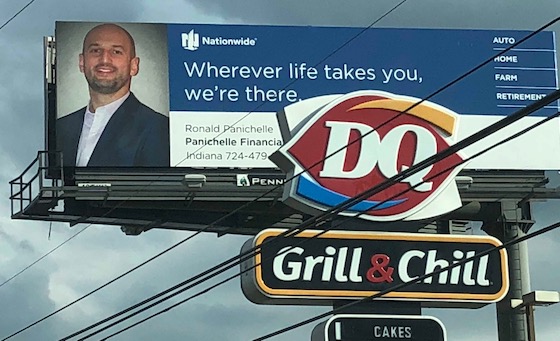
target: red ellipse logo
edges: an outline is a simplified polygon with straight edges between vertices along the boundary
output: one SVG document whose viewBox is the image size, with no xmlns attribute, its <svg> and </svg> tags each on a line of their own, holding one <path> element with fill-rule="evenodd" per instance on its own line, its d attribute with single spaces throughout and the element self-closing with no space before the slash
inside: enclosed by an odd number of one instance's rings
<svg viewBox="0 0 560 341">
<path fill-rule="evenodd" d="M 459 115 L 437 104 L 425 101 L 407 110 L 421 100 L 414 98 L 376 91 L 361 91 L 342 96 L 328 103 L 316 112 L 279 151 L 293 166 L 294 173 L 306 170 L 292 186 L 289 196 L 316 209 L 326 210 L 379 184 L 426 159 L 448 148 L 452 143 Z M 463 158 L 457 153 L 428 167 L 357 204 L 344 213 L 348 215 L 356 215 L 359 211 L 364 219 L 385 221 L 409 218 L 443 192 L 449 192 L 447 196 L 459 198 L 453 179 L 458 172 Z"/>
</svg>

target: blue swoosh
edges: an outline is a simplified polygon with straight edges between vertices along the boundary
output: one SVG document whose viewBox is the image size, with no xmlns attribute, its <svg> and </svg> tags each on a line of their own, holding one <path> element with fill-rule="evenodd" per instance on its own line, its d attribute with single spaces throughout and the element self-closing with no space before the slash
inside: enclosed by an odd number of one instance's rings
<svg viewBox="0 0 560 341">
<path fill-rule="evenodd" d="M 297 194 L 315 202 L 329 207 L 333 207 L 342 203 L 351 198 L 351 197 L 338 193 L 323 187 L 305 176 L 300 176 L 298 182 L 296 190 Z M 347 210 L 352 211 L 364 212 L 371 210 L 379 210 L 389 208 L 400 204 L 408 200 L 404 199 L 394 200 L 381 203 L 381 201 L 372 201 L 364 200 L 348 208 Z"/>
</svg>

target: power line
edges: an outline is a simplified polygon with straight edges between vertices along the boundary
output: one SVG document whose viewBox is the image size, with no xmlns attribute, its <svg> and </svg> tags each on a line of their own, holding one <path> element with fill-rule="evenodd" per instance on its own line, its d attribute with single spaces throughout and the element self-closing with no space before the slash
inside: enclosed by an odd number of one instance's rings
<svg viewBox="0 0 560 341">
<path fill-rule="evenodd" d="M 211 226 L 212 226 L 226 217 L 228 217 L 231 213 L 230 214 L 225 216 L 210 224 L 210 225 L 203 229 L 198 231 L 197 234 L 206 230 Z M 392 9 L 387 13 L 384 15 L 386 15 L 392 11 L 396 9 L 396 7 L 400 6 L 400 5 L 405 2 L 403 1 L 400 3 Z M 253 201 L 241 207 L 245 207 L 256 201 L 261 198 L 258 198 Z M 437 94 L 437 92 L 435 93 L 430 96 L 430 97 L 435 95 L 436 94 Z M 151 259 L 152 260 L 156 258 L 157 258 L 157 256 Z M 519 44 L 523 42 L 524 41 L 520 41 Z M 511 47 L 509 48 L 511 48 L 515 47 L 513 46 Z M 161 253 L 160 255 L 164 253 L 166 252 Z M 417 104 L 419 103 L 415 104 L 415 105 L 419 105 Z M 455 80 L 457 81 L 461 80 L 459 79 L 460 80 Z M 353 39 L 356 37 L 352 38 Z M 505 52 L 507 51 L 502 51 Z M 355 142 L 358 140 L 354 141 Z M 234 211 L 235 212 L 238 210 Z M 145 264 L 148 262 L 144 263 Z M 385 123 L 387 123 L 386 121 Z M 120 277 L 122 277 L 121 275 Z M 474 73 L 474 70 L 473 71 Z"/>
<path fill-rule="evenodd" d="M 347 46 L 353 41 L 370 29 L 378 23 L 383 19 L 398 9 L 398 8 L 409 0 L 402 0 L 395 5 L 382 15 L 349 39 L 347 40 L 341 45 L 321 59 L 312 66 L 317 67 Z M 245 119 L 250 115 L 260 108 L 266 104 L 262 103 L 257 106 L 252 110 L 238 119 L 232 125 L 233 127 Z M 286 84 L 281 90 L 286 90 L 292 85 L 299 81 L 299 79 L 294 79 Z M 193 151 L 196 152 L 204 148 L 204 145 Z M 221 136 L 225 132 L 220 132 L 222 133 L 217 134 L 214 138 Z M 180 164 L 187 159 L 185 158 L 178 163 Z M 336 152 L 332 153 L 336 155 Z"/>
<path fill-rule="evenodd" d="M 517 239 L 504 244 L 500 247 L 492 248 L 474 255 L 461 261 L 441 269 L 414 279 L 414 280 L 397 285 L 379 292 L 375 294 L 352 302 L 336 308 L 327 312 L 293 325 L 254 340 L 252 341 L 261 341 L 271 337 L 276 336 L 328 316 L 334 313 L 338 313 L 355 305 L 381 297 L 391 292 L 402 289 L 408 286 L 434 276 L 478 258 L 490 253 L 515 244 L 544 233 L 554 229 L 560 226 L 560 221 L 532 234 L 525 235 L 523 240 Z M 109 335 L 101 339 L 103 341 L 118 335 L 139 325 L 151 319 L 169 311 L 176 307 L 185 303 L 190 300 L 208 292 L 213 289 L 239 276 L 241 274 L 236 274 L 225 279 L 204 290 L 155 313 Z M 104 330 L 104 329 L 80 338 L 79 341 L 85 340 Z"/>
<path fill-rule="evenodd" d="M 447 268 L 439 270 L 418 278 L 412 281 L 387 289 L 376 294 L 334 309 L 329 312 L 303 322 L 266 336 L 266 338 L 272 337 L 312 322 L 360 303 L 371 300 L 389 293 L 403 288 L 407 286 L 438 274 L 492 252 L 514 244 L 511 241 L 496 249 L 491 249 L 487 252 L 480 253 L 470 258 L 466 259 Z M 168 307 L 118 331 L 102 339 L 106 340 L 149 320 L 171 310 L 176 307 L 183 304 L 192 299 L 202 295 L 219 286 L 255 268 L 260 264 L 256 264 L 235 275 L 231 276 L 224 280 Z M 520 131 L 513 135 L 479 152 L 460 163 L 465 163 L 485 153 L 494 148 L 520 136 L 529 131 L 559 116 L 560 112 L 557 113 Z M 154 306 L 183 292 L 184 290 L 181 291 L 161 300 L 103 328 L 80 339 L 84 340 L 101 332 Z M 526 235 L 524 238 L 528 239 L 546 232 L 545 230 L 549 228 L 552 230 L 560 226 L 559 222 L 539 231 L 532 236 Z M 401 195 L 409 190 L 406 190 L 387 199 L 380 203 L 373 205 L 369 210 Z M 444 173 L 450 169 L 446 169 L 426 180 L 430 180 Z M 308 239 L 314 239 L 329 231 L 325 230 Z M 346 221 L 356 217 L 347 217 L 344 221 L 339 222 L 337 226 L 341 225 Z M 291 247 L 295 247 L 304 243 L 308 240 L 304 241 Z M 228 270 L 234 266 L 230 266 L 224 270 Z M 288 250 L 278 253 L 281 254 L 287 252 Z M 514 242 L 520 242 L 524 240 L 517 240 Z M 265 340 L 263 338 L 254 341 Z M 415 187 L 421 184 L 417 184 Z M 329 230 L 334 228 L 333 226 Z"/>
<path fill-rule="evenodd" d="M 374 129 L 358 137 L 321 159 L 304 169 L 300 172 L 287 179 L 285 183 L 289 183 L 290 182 L 311 169 L 317 166 L 322 162 L 336 154 L 359 142 L 365 137 L 371 134 L 375 131 L 389 123 L 428 100 L 443 92 L 448 88 L 458 83 L 479 70 L 491 62 L 497 57 L 502 55 L 522 44 L 547 28 L 559 21 L 560 17 L 557 17 L 538 29 L 532 32 L 520 40 L 484 61 L 470 70 L 413 104 L 393 117 L 380 124 Z M 231 212 L 227 215 L 210 224 L 210 226 L 224 219 L 234 212 L 237 212 L 242 209 L 257 201 L 276 190 L 280 186 L 276 186 L 252 201 Z M 324 59 L 315 65 L 315 66 L 321 63 L 326 59 Z M 358 35 L 363 34 L 362 30 Z M 240 121 L 239 119 L 236 123 Z"/>
<path fill-rule="evenodd" d="M 544 119 L 491 146 L 460 162 L 432 176 L 429 180 L 436 177 L 461 164 L 469 161 L 481 155 L 494 148 L 522 135 L 527 132 L 557 117 L 560 113 L 559 112 Z M 216 276 L 216 274 L 210 275 L 206 278 L 198 281 L 168 296 L 141 309 L 90 334 L 79 340 L 84 340 L 118 324 L 167 300 L 203 282 Z M 519 119 L 539 109 L 560 97 L 560 89 L 549 95 L 541 101 L 536 102 L 526 108 L 522 109 L 512 116 L 516 117 Z M 245 269 L 245 270 L 221 282 L 171 306 L 157 313 L 152 315 L 138 323 L 132 326 L 136 325 L 170 310 L 175 307 L 195 297 L 199 296 L 251 269 Z M 109 318 L 103 320 L 64 338 L 61 340 L 67 340 L 70 338 L 92 329 L 101 324 L 106 322 L 116 316 L 122 315 L 138 306 L 135 304 L 134 308 L 130 308 Z M 479 132 L 474 134 L 458 143 L 461 144 L 459 149 L 462 149 L 480 140 L 482 133 L 488 133 L 484 129 Z M 368 209 L 372 209 L 407 192 L 420 184 L 417 185 L 393 196 L 379 203 Z M 491 126 L 504 127 L 512 123 L 505 118 Z M 222 269 L 222 272 L 231 268 L 239 264 L 242 260 L 241 259 L 233 264 L 229 265 L 226 269 Z M 416 165 L 412 168 L 416 172 L 420 171 L 422 168 Z M 334 227 L 331 227 L 318 234 L 314 238 L 328 231 Z M 247 252 L 253 252 L 256 248 L 260 249 L 263 245 L 251 249 Z M 238 257 L 246 257 L 246 252 Z M 133 328 L 130 326 L 119 332 Z M 394 183 L 394 180 L 388 180 L 387 182 Z M 349 217 L 346 219 L 352 219 L 356 217 Z M 446 155 L 443 152 L 439 154 Z M 156 296 L 160 297 L 161 293 Z M 339 225 L 343 223 L 341 221 Z"/>
<path fill-rule="evenodd" d="M 167 252 L 173 248 L 195 236 L 191 236 L 184 240 L 168 249 L 153 257 L 147 261 L 132 269 L 122 275 L 111 281 L 107 283 L 101 287 L 89 293 L 77 300 L 71 303 L 55 312 L 33 324 L 34 325 L 53 315 L 62 310 L 76 303 L 80 300 L 88 296 L 110 284 L 142 266 L 155 259 Z M 198 231 L 195 235 L 206 230 L 211 226 L 218 222 L 213 222 L 208 226 L 203 229 Z M 405 2 L 406 0 L 401 2 L 398 6 Z M 258 198 L 250 203 L 254 202 L 260 198 Z M 435 93 L 430 96 L 433 96 L 437 93 Z M 223 217 L 219 219 L 225 219 Z M 505 50 L 501 53 L 506 52 Z M 547 26 L 551 25 L 552 23 L 548 25 Z M 518 42 L 521 43 L 522 41 Z M 227 217 L 228 215 L 224 216 Z M 117 207 L 113 208 L 114 209 Z"/>
<path fill-rule="evenodd" d="M 72 239 L 84 231 L 81 230 L 66 240 L 50 251 L 33 262 L 11 277 L 0 284 L 0 288 L 6 284 L 19 275 L 52 253 Z M 19 15 L 34 2 L 37 0 L 32 0 L 24 6 L 18 11 L 10 18 L 0 26 L 0 31 L 5 27 Z"/>
<path fill-rule="evenodd" d="M 560 112 L 559 112 L 544 119 L 489 147 L 464 160 L 459 163 L 439 172 L 426 180 L 430 180 L 446 172 L 450 169 L 455 167 L 462 163 L 465 163 L 481 155 L 494 148 L 520 136 L 529 131 L 543 124 L 560 115 Z M 106 326 L 87 336 L 79 340 L 84 340 L 101 332 L 142 312 L 171 298 L 201 283 L 203 281 L 197 281 L 197 282 L 172 294 L 165 298 L 153 303 L 146 307 Z M 146 321 L 152 318 L 170 310 L 175 307 L 216 287 L 232 279 L 237 277 L 243 273 L 248 271 L 257 266 L 256 264 L 254 266 L 243 271 L 223 281 L 176 304 L 150 316 L 142 321 Z M 396 194 L 380 203 L 374 205 L 367 210 L 372 209 L 409 191 L 410 189 L 408 189 Z M 526 108 L 527 114 L 545 105 L 544 102 L 539 105 L 534 105 L 533 108 Z M 228 270 L 242 262 L 242 260 L 240 260 L 221 271 Z M 315 238 L 335 227 L 331 227 L 312 237 Z M 337 225 L 338 227 L 346 221 L 356 217 L 348 217 L 343 221 L 339 222 Z M 91 326 L 85 329 L 87 330 L 91 329 L 95 326 L 100 325 L 97 323 L 93 326 Z M 560 91 L 556 91 L 556 98 L 560 97 Z M 131 325 L 121 331 L 127 330 L 131 328 Z M 78 335 L 81 331 L 72 335 L 73 336 Z M 257 247 L 261 249 L 264 244 Z M 210 275 L 208 279 L 215 277 Z M 69 337 L 61 340 L 67 340 Z M 411 189 L 420 185 L 418 184 Z M 304 241 L 299 244 L 303 244 L 305 240 Z M 240 257 L 245 255 L 243 253 Z"/>
<path fill-rule="evenodd" d="M 28 3 L 17 12 L 3 24 L 0 27 L 0 31 L 19 15 L 28 7 L 34 2 L 36 1 L 34 0 L 32 0 Z"/>
<path fill-rule="evenodd" d="M 434 276 L 459 266 L 463 265 L 468 262 L 489 254 L 532 238 L 551 231 L 559 227 L 560 227 L 560 221 L 559 221 L 542 229 L 506 242 L 500 246 L 494 247 L 479 253 L 433 272 L 416 278 L 410 281 L 399 284 L 370 296 L 364 298 L 336 308 L 326 313 L 321 314 L 303 321 L 253 340 L 254 341 L 262 341 L 281 334 L 292 330 L 320 319 L 341 311 L 355 305 L 381 297 L 391 292 L 405 288 L 413 284 Z"/>
<path fill-rule="evenodd" d="M 558 19 L 554 20 L 540 29 L 534 32 L 518 42 L 519 44 L 523 42 L 531 37 L 535 34 L 542 30 L 551 25 L 560 19 L 560 18 L 556 18 Z M 488 60 L 488 61 L 484 63 L 479 66 L 480 67 L 486 63 L 492 61 L 494 57 L 493 57 Z M 142 302 L 145 303 L 146 301 L 150 301 L 152 299 L 149 299 Z M 405 178 L 409 175 L 406 175 L 401 178 Z M 439 90 L 435 93 L 437 93 L 441 92 L 441 90 Z M 157 295 L 153 297 L 158 297 L 161 295 Z M 463 75 L 460 79 L 464 78 L 464 76 Z M 514 46 L 509 47 L 512 48 L 516 46 Z M 454 84 L 455 81 L 450 84 Z M 188 280 L 184 282 L 183 283 L 188 282 Z M 176 286 L 172 288 L 177 288 L 177 286 Z M 356 201 L 362 201 L 360 200 L 362 199 L 358 200 Z M 230 259 L 229 261 L 225 261 L 227 262 L 231 261 Z M 197 277 L 197 278 L 201 275 L 195 277 Z M 170 291 L 166 291 L 166 293 L 168 292 Z M 141 304 L 143 303 L 139 303 L 139 305 Z M 169 289 L 172 290 L 174 289 Z"/>
<path fill-rule="evenodd" d="M 60 312 L 77 303 L 99 291 L 136 270 L 162 255 L 163 254 L 177 247 L 183 243 L 195 237 L 198 234 L 194 234 L 190 236 L 175 244 L 125 272 L 77 299 L 56 310 L 36 321 L 8 336 L 1 340 L 3 341 L 7 340 L 27 330 Z M 38 260 L 12 277 L 10 280 L 26 270 L 30 267 L 56 250 L 55 248 Z M 92 225 L 90 224 L 69 239 L 74 237 Z M 58 249 L 62 244 L 57 247 Z M 63 244 L 67 242 L 65 241 Z"/>
<path fill-rule="evenodd" d="M 216 224 L 253 203 L 268 195 L 268 192 L 259 197 L 222 217 L 196 232 L 195 234 L 188 237 L 168 248 L 106 283 L 51 313 L 38 320 L 3 339 L 2 341 L 6 340 L 38 324 L 54 315 L 86 298 L 136 270 L 198 235 L 207 230 Z M 346 46 L 366 31 L 371 28 L 380 21 L 403 5 L 408 0 L 402 0 L 365 28 L 318 62 L 317 65 L 323 62 Z M 0 286 L 1 286 L 25 271 L 30 267 L 63 245 L 59 246 L 24 269 L 19 272 Z M 33 0 L 12 17 L 0 29 L 12 20 L 27 7 L 32 4 L 35 0 Z M 102 216 L 106 216 L 129 200 L 128 199 L 122 202 L 111 209 Z M 255 109 L 251 111 L 237 121 L 233 125 L 238 123 L 264 104 L 261 104 Z M 294 80 L 285 86 L 284 88 L 288 87 L 298 80 Z M 82 231 L 92 225 L 88 224 Z M 269 191 L 270 192 L 279 187 L 277 186 Z M 205 146 L 201 146 L 198 150 L 202 149 Z M 184 159 L 178 163 L 182 163 Z"/>
<path fill-rule="evenodd" d="M 21 274 L 42 260 L 54 252 L 73 239 L 86 230 L 89 226 L 90 225 L 88 225 L 64 241 L 54 248 L 49 251 L 45 254 L 27 266 L 0 284 L 0 288 Z"/>
</svg>

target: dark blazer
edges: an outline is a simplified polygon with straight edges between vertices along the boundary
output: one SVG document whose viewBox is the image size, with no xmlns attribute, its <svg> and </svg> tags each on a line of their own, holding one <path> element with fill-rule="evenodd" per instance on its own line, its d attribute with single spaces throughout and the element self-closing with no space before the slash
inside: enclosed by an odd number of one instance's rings
<svg viewBox="0 0 560 341">
<path fill-rule="evenodd" d="M 156 112 L 143 104 L 131 93 L 109 120 L 89 160 L 88 166 L 96 167 L 170 167 L 169 134 L 169 122 L 168 118 Z M 75 167 L 77 150 L 82 128 L 86 107 L 61 118 L 56 121 L 57 150 L 62 151 L 64 166 Z"/>
</svg>

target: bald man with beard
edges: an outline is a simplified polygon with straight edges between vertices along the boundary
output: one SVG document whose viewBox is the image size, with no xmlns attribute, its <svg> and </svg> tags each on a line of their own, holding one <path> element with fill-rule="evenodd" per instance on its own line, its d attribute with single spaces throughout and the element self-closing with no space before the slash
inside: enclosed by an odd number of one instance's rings
<svg viewBox="0 0 560 341">
<path fill-rule="evenodd" d="M 88 83 L 90 99 L 87 106 L 56 121 L 57 149 L 63 152 L 64 166 L 91 167 L 169 167 L 169 122 L 167 117 L 158 113 L 141 103 L 130 91 L 132 78 L 139 73 L 140 61 L 136 53 L 134 38 L 125 30 L 116 24 L 101 24 L 90 30 L 84 38 L 82 52 L 79 56 L 79 68 Z"/>
</svg>

